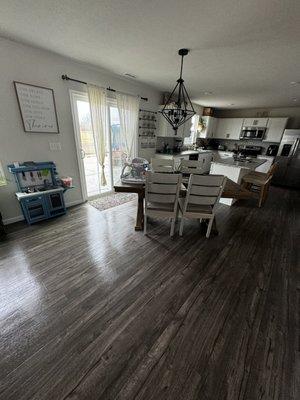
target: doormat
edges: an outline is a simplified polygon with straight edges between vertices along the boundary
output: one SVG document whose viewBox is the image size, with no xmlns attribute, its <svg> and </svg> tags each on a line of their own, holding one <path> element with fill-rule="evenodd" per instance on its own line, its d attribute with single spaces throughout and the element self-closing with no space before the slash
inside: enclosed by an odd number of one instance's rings
<svg viewBox="0 0 300 400">
<path fill-rule="evenodd" d="M 137 199 L 137 195 L 133 193 L 114 193 L 106 196 L 100 197 L 96 199 L 89 201 L 90 206 L 91 205 L 100 211 L 103 211 L 107 209 L 112 208 L 131 201 Z"/>
</svg>

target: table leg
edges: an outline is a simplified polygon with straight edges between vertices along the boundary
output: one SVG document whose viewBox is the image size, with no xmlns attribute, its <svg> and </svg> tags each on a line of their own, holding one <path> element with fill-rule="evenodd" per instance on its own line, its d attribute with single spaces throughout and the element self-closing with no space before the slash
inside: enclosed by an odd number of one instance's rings
<svg viewBox="0 0 300 400">
<path fill-rule="evenodd" d="M 139 193 L 138 196 L 138 203 L 136 221 L 135 231 L 139 231 L 143 230 L 144 218 L 144 198 L 143 194 Z"/>
</svg>

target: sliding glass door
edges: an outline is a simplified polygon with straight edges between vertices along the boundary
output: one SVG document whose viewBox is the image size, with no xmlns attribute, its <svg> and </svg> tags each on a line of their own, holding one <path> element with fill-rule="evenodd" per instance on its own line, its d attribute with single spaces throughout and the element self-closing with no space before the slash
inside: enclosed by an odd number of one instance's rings
<svg viewBox="0 0 300 400">
<path fill-rule="evenodd" d="M 83 188 L 83 195 L 86 200 L 94 198 L 112 191 L 114 183 L 119 182 L 122 169 L 126 156 L 124 149 L 124 144 L 121 139 L 119 114 L 116 102 L 112 99 L 108 101 L 108 108 L 109 128 L 106 134 L 105 173 L 107 184 L 103 187 L 100 182 L 100 175 L 101 169 L 98 160 L 94 141 L 88 97 L 86 93 L 71 91 L 71 99 L 74 123 L 78 158 L 81 179 L 81 183 Z"/>
</svg>

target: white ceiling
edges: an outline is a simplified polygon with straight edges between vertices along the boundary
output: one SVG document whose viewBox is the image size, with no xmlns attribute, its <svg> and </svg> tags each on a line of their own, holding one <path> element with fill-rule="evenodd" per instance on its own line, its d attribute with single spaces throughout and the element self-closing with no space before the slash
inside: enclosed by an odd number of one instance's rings
<svg viewBox="0 0 300 400">
<path fill-rule="evenodd" d="M 193 100 L 201 105 L 228 108 L 300 106 L 300 85 L 291 85 L 290 81 L 300 81 L 300 0 L 84 0 L 0 0 L 0 35 L 50 50 L 75 59 L 102 67 L 121 75 L 128 73 L 136 75 L 138 80 L 147 83 L 164 91 L 170 91 L 178 78 L 180 60 L 176 51 L 182 47 L 190 48 L 191 52 L 185 59 L 184 76 L 185 82 Z M 204 95 L 203 91 L 211 91 L 212 95 Z"/>
</svg>

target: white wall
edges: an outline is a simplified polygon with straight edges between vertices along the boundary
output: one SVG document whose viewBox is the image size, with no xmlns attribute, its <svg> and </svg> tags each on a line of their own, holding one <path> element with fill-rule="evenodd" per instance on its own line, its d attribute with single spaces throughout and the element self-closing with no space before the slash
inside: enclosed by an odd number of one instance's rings
<svg viewBox="0 0 300 400">
<path fill-rule="evenodd" d="M 281 108 L 268 108 L 260 109 L 262 108 L 248 109 L 216 109 L 214 114 L 218 117 L 230 118 L 249 117 L 258 117 L 262 116 L 262 113 L 266 113 L 267 116 L 272 117 L 289 117 L 289 120 L 287 126 L 288 129 L 300 129 L 300 107 L 283 107 Z"/>
<path fill-rule="evenodd" d="M 150 101 L 141 103 L 142 107 L 151 110 L 156 110 L 162 96 L 158 91 L 145 85 L 134 82 L 102 70 L 60 56 L 53 53 L 0 38 L 0 159 L 5 170 L 6 177 L 10 179 L 8 186 L 0 188 L 0 209 L 5 223 L 13 222 L 21 218 L 21 211 L 18 203 L 14 196 L 16 189 L 13 177 L 6 169 L 6 165 L 16 161 L 53 161 L 57 164 L 58 172 L 62 175 L 68 175 L 73 177 L 75 188 L 66 193 L 66 204 L 71 205 L 82 201 L 76 152 L 69 93 L 69 89 L 85 91 L 85 85 L 62 81 L 61 75 L 66 74 L 77 79 L 90 82 L 105 87 L 110 86 L 118 90 L 147 97 Z M 48 87 L 54 89 L 60 134 L 36 134 L 24 132 L 13 84 L 14 80 Z M 62 151 L 54 152 L 49 150 L 49 142 L 61 142 Z"/>
</svg>

